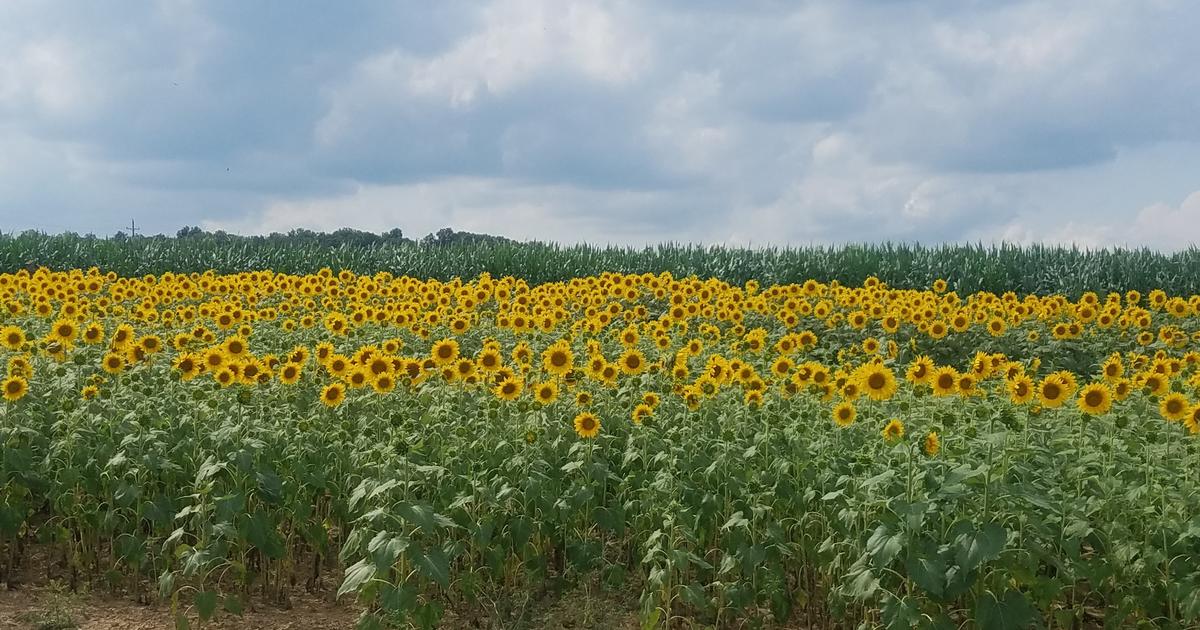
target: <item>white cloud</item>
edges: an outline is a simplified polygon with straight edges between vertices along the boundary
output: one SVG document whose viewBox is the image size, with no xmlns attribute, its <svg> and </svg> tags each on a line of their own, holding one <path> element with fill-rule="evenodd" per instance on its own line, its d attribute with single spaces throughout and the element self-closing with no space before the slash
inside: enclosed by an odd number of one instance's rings
<svg viewBox="0 0 1200 630">
<path fill-rule="evenodd" d="M 94 76 L 86 67 L 85 54 L 68 41 L 56 37 L 29 42 L 19 47 L 11 54 L 0 56 L 0 110 L 29 108 L 36 112 L 53 117 L 67 117 L 78 114 L 95 105 L 95 100 L 102 95 L 93 80 Z"/>
<path fill-rule="evenodd" d="M 0 107 L 0 218 L 9 228 L 33 221 L 32 205 L 84 230 L 125 223 L 131 214 L 165 232 L 202 221 L 240 231 L 399 227 L 416 236 L 445 226 L 531 238 L 639 243 L 666 240 L 771 243 L 898 239 L 932 241 L 1009 238 L 1024 241 L 1113 243 L 1118 237 L 1175 248 L 1185 236 L 1195 202 L 1164 206 L 1197 190 L 1192 167 L 1200 157 L 1200 75 L 1192 71 L 1200 40 L 1190 36 L 1200 5 L 1182 0 L 1130 3 L 1113 0 L 969 2 L 634 2 L 630 0 L 512 0 L 382 3 L 353 12 L 222 0 L 156 3 L 153 11 L 12 1 L 0 3 Z"/>
<path fill-rule="evenodd" d="M 1200 190 L 1189 195 L 1177 206 L 1161 203 L 1153 204 L 1140 210 L 1125 237 L 1130 244 L 1148 244 L 1167 249 L 1181 249 L 1190 246 L 1200 246 Z"/>
</svg>

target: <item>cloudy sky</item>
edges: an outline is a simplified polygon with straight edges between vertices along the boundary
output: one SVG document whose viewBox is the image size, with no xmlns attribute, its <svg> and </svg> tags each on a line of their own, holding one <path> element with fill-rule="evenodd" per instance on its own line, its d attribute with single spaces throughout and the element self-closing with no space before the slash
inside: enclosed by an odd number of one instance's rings
<svg viewBox="0 0 1200 630">
<path fill-rule="evenodd" d="M 172 233 L 185 224 L 249 234 L 348 226 L 378 232 L 397 227 L 416 237 L 445 226 L 524 239 L 633 244 L 673 241 L 761 245 L 880 241 L 994 241 L 1148 245 L 1171 250 L 1200 242 L 1200 44 L 1200 4 L 1192 0 L 837 0 L 802 2 L 756 0 L 407 2 L 185 1 L 133 2 L 2 0 L 0 18 L 0 229 L 111 234 L 134 219 L 148 232 Z"/>
</svg>

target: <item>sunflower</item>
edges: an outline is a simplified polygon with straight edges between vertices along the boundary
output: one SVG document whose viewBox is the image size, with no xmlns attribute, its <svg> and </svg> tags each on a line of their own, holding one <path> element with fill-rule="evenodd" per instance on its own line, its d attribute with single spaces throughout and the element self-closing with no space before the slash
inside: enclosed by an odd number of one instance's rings
<svg viewBox="0 0 1200 630">
<path fill-rule="evenodd" d="M 642 403 L 648 405 L 652 409 L 656 408 L 660 403 L 660 398 L 658 394 L 654 392 L 645 392 L 642 397 Z"/>
<path fill-rule="evenodd" d="M 1093 383 L 1084 387 L 1080 392 L 1076 403 L 1079 409 L 1086 414 L 1091 415 L 1101 415 L 1108 412 L 1111 408 L 1113 396 L 1108 387 L 1102 383 Z"/>
<path fill-rule="evenodd" d="M 279 378 L 280 382 L 289 385 L 295 384 L 300 379 L 302 372 L 301 363 L 289 362 L 283 365 L 279 373 Z"/>
<path fill-rule="evenodd" d="M 857 414 L 854 404 L 850 402 L 843 402 L 834 407 L 832 414 L 833 419 L 836 424 L 841 427 L 848 427 L 855 421 Z"/>
<path fill-rule="evenodd" d="M 593 401 L 593 397 L 591 393 L 584 390 L 582 390 L 576 393 L 576 405 L 579 407 L 585 408 L 591 405 Z"/>
<path fill-rule="evenodd" d="M 431 349 L 430 355 L 437 366 L 446 366 L 456 361 L 459 355 L 459 346 L 457 341 L 446 338 L 438 341 L 434 343 Z"/>
<path fill-rule="evenodd" d="M 1177 392 L 1173 392 L 1163 397 L 1160 401 L 1159 408 L 1160 413 L 1167 421 L 1180 421 L 1187 417 L 1191 409 L 1189 402 L 1183 394 Z"/>
<path fill-rule="evenodd" d="M 1024 374 L 1022 374 L 1006 381 L 1006 387 L 1008 391 L 1010 400 L 1014 404 L 1023 405 L 1029 403 L 1035 395 L 1035 387 L 1031 378 Z"/>
<path fill-rule="evenodd" d="M 653 407 L 644 403 L 640 403 L 631 411 L 631 418 L 634 424 L 641 425 L 644 419 L 653 415 L 654 411 Z"/>
<path fill-rule="evenodd" d="M 177 356 L 173 362 L 173 366 L 180 374 L 181 378 L 185 381 L 190 380 L 199 374 L 201 369 L 201 364 L 199 358 L 190 353 L 182 353 Z"/>
<path fill-rule="evenodd" d="M 395 387 L 396 383 L 395 379 L 390 371 L 375 375 L 371 385 L 375 392 L 381 394 L 385 394 L 392 391 Z"/>
<path fill-rule="evenodd" d="M 65 345 L 69 346 L 73 341 L 78 332 L 75 322 L 65 319 L 59 319 L 52 325 L 50 333 L 51 338 Z"/>
<path fill-rule="evenodd" d="M 1101 368 L 1104 378 L 1109 381 L 1114 381 L 1124 375 L 1124 366 L 1119 356 L 1113 354 L 1102 364 Z"/>
<path fill-rule="evenodd" d="M 874 400 L 879 401 L 886 400 L 892 397 L 898 389 L 895 375 L 892 370 L 882 365 L 868 363 L 859 369 L 857 381 L 865 394 Z"/>
<path fill-rule="evenodd" d="M 227 356 L 234 358 L 239 358 L 247 354 L 249 349 L 246 340 L 240 336 L 232 336 L 225 341 L 222 345 L 222 349 Z"/>
<path fill-rule="evenodd" d="M 547 348 L 543 353 L 543 367 L 547 373 L 558 376 L 562 376 L 571 371 L 574 359 L 573 354 L 567 344 L 563 342 L 558 342 Z"/>
<path fill-rule="evenodd" d="M 502 365 L 502 358 L 499 351 L 495 349 L 489 348 L 483 350 L 478 356 L 476 362 L 479 369 L 488 372 L 492 372 L 499 369 Z"/>
<path fill-rule="evenodd" d="M 1164 375 L 1151 372 L 1140 376 L 1141 384 L 1145 391 L 1153 396 L 1158 397 L 1165 395 L 1170 390 L 1170 385 L 1169 381 Z"/>
<path fill-rule="evenodd" d="M 370 374 L 365 368 L 357 367 L 350 369 L 344 377 L 345 382 L 352 388 L 359 388 L 368 385 L 372 379 Z"/>
<path fill-rule="evenodd" d="M 336 407 L 343 402 L 346 396 L 345 386 L 341 383 L 332 383 L 323 389 L 321 395 L 321 402 L 326 406 L 330 408 Z"/>
<path fill-rule="evenodd" d="M 3 397 L 10 402 L 14 402 L 19 400 L 27 394 L 28 390 L 28 381 L 24 378 L 20 376 L 8 376 L 0 385 L 3 391 Z"/>
<path fill-rule="evenodd" d="M 515 377 L 510 377 L 495 386 L 493 390 L 496 397 L 502 400 L 511 401 L 517 399 L 520 395 L 523 389 L 523 382 Z"/>
<path fill-rule="evenodd" d="M 890 443 L 902 439 L 905 433 L 905 428 L 903 424 L 899 419 L 894 418 L 889 421 L 881 432 L 884 440 Z"/>
<path fill-rule="evenodd" d="M 621 371 L 627 374 L 637 374 L 642 372 L 646 366 L 646 360 L 641 351 L 635 348 L 628 348 L 621 356 L 618 361 Z"/>
<path fill-rule="evenodd" d="M 228 387 L 232 385 L 238 380 L 238 376 L 232 367 L 236 364 L 231 364 L 223 367 L 214 373 L 214 379 L 223 387 Z"/>
<path fill-rule="evenodd" d="M 325 364 L 326 369 L 332 376 L 343 377 L 351 370 L 352 365 L 348 357 L 340 354 L 335 354 L 330 356 L 328 360 Z"/>
<path fill-rule="evenodd" d="M 1124 400 L 1133 393 L 1134 389 L 1133 384 L 1131 380 L 1125 377 L 1118 379 L 1112 384 L 1112 392 L 1115 400 L 1120 401 Z"/>
<path fill-rule="evenodd" d="M 104 371 L 110 374 L 116 374 L 122 372 L 126 365 L 126 360 L 122 355 L 116 352 L 109 352 L 102 358 L 102 367 Z"/>
<path fill-rule="evenodd" d="M 973 373 L 964 373 L 959 375 L 956 385 L 957 390 L 960 395 L 967 397 L 975 395 L 979 393 L 978 386 L 978 379 Z"/>
<path fill-rule="evenodd" d="M 923 441 L 923 450 L 928 457 L 935 457 L 941 451 L 940 438 L 937 432 L 931 431 L 925 437 Z"/>
<path fill-rule="evenodd" d="M 1044 408 L 1056 408 L 1061 406 L 1069 395 L 1067 387 L 1057 375 L 1049 375 L 1040 382 L 1037 387 L 1037 394 L 1039 402 Z"/>
<path fill-rule="evenodd" d="M 594 438 L 599 434 L 601 426 L 599 418 L 593 414 L 585 411 L 578 414 L 574 419 L 574 428 L 579 437 L 587 439 Z"/>
<path fill-rule="evenodd" d="M 85 385 L 81 390 L 80 394 L 83 399 L 87 400 L 91 400 L 96 398 L 99 394 L 99 388 L 95 385 Z"/>
<path fill-rule="evenodd" d="M 552 381 L 546 381 L 533 386 L 535 400 L 542 405 L 548 405 L 554 402 L 558 396 L 558 386 L 556 382 Z"/>
<path fill-rule="evenodd" d="M 924 385 L 929 384 L 932 378 L 935 367 L 932 359 L 925 355 L 920 355 L 911 362 L 906 372 L 906 379 L 915 385 Z"/>
<path fill-rule="evenodd" d="M 16 326 L 9 325 L 0 330 L 0 342 L 7 348 L 15 351 L 20 349 L 26 343 L 27 338 L 23 330 Z"/>
<path fill-rule="evenodd" d="M 1184 427 L 1193 435 L 1200 434 L 1200 404 L 1198 404 L 1193 407 L 1188 415 L 1184 420 Z"/>
<path fill-rule="evenodd" d="M 104 328 L 102 324 L 98 322 L 94 322 L 85 327 L 82 337 L 83 341 L 90 345 L 101 343 L 104 339 Z"/>
<path fill-rule="evenodd" d="M 933 393 L 937 396 L 946 396 L 956 392 L 959 374 L 953 367 L 947 366 L 937 367 L 930 380 L 933 389 Z"/>
</svg>

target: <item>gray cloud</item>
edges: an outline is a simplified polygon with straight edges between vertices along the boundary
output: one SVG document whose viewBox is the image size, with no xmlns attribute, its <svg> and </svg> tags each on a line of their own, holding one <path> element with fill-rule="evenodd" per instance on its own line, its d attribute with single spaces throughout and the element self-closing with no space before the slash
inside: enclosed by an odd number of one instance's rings
<svg viewBox="0 0 1200 630">
<path fill-rule="evenodd" d="M 0 220 L 3 228 L 111 232 L 134 216 L 154 232 L 196 223 L 257 233 L 291 226 L 432 229 L 447 225 L 521 237 L 644 243 L 665 240 L 770 243 L 888 239 L 939 241 L 1003 238 L 1116 242 L 1118 232 L 1083 228 L 1139 220 L 1147 228 L 1119 236 L 1166 247 L 1179 247 L 1179 239 L 1152 229 L 1190 218 L 1200 181 L 1190 174 L 1200 155 L 1200 76 L 1191 69 L 1200 47 L 1192 33 L 1200 7 L 1182 0 L 1035 3 L 1030 1 L 679 2 L 500 0 L 488 3 L 354 2 L 337 6 L 283 2 L 159 2 L 59 5 L 13 0 L 0 5 L 0 103 Z"/>
</svg>

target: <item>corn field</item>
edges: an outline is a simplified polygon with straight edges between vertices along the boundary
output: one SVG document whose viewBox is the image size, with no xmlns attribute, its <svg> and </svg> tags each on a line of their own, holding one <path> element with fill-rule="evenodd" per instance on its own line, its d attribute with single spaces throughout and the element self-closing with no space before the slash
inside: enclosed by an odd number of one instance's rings
<svg viewBox="0 0 1200 630">
<path fill-rule="evenodd" d="M 565 582 L 630 592 L 642 628 L 1107 628 L 1200 626 L 1200 313 L 1195 250 L 1172 256 L 1133 251 L 891 246 L 751 251 L 673 247 L 643 251 L 523 245 L 318 251 L 242 248 L 149 239 L 126 242 L 22 237 L 0 241 L 0 340 L 6 376 L 0 386 L 0 582 L 10 583 L 36 566 L 77 587 L 103 588 L 171 608 L 181 628 L 240 613 L 254 600 L 285 604 L 295 590 L 328 591 L 363 608 L 359 627 L 521 626 L 538 594 Z"/>
<path fill-rule="evenodd" d="M 278 243 L 258 237 L 150 238 L 103 239 L 64 235 L 55 236 L 28 233 L 0 236 L 0 271 L 99 267 L 126 276 L 212 270 L 222 274 L 265 268 L 283 273 L 308 274 L 325 267 L 369 274 L 381 271 L 418 278 L 446 281 L 488 273 L 495 277 L 512 276 L 537 284 L 614 272 L 630 274 L 670 272 L 679 277 L 715 278 L 738 285 L 752 279 L 769 284 L 801 283 L 810 278 L 856 286 L 872 275 L 896 288 L 923 288 L 941 277 L 962 295 L 979 291 L 1047 294 L 1060 293 L 1076 300 L 1085 291 L 1138 290 L 1144 292 L 1157 288 L 1175 295 L 1200 294 L 1200 251 L 1193 247 L 1170 255 L 1147 249 L 1107 249 L 1094 251 L 1050 246 L 917 245 L 897 244 L 748 249 L 669 244 L 646 248 L 575 246 L 497 241 L 436 245 L 413 242 L 401 245 L 324 247 L 305 243 Z"/>
</svg>

